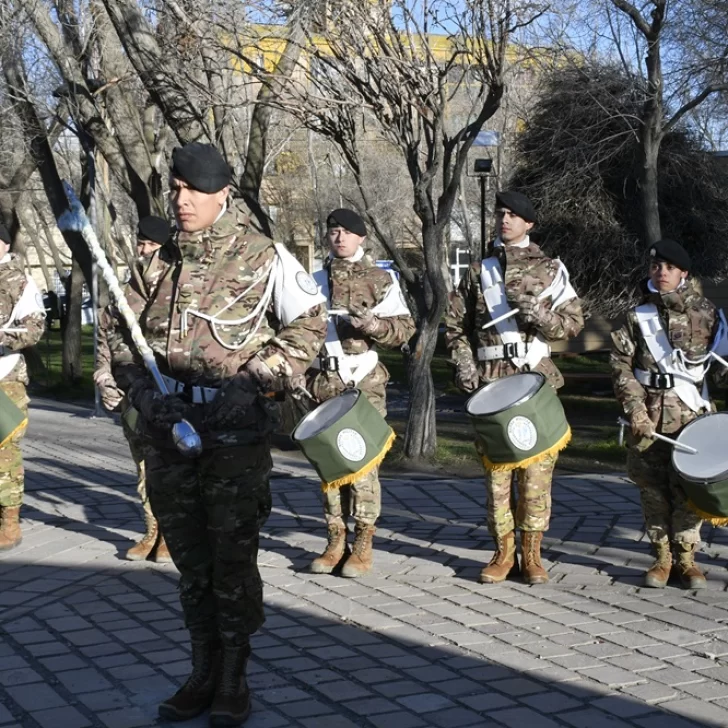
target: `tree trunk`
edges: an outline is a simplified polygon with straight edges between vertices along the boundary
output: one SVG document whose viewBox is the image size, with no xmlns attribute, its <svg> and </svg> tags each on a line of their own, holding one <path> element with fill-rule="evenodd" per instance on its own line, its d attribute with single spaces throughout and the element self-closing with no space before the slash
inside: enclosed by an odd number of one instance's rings
<svg viewBox="0 0 728 728">
<path fill-rule="evenodd" d="M 645 239 L 649 246 L 662 238 L 659 208 L 658 173 L 657 168 L 659 146 L 651 137 L 643 140 L 642 159 L 639 182 L 643 212 L 643 220 Z"/>
<path fill-rule="evenodd" d="M 432 457 L 435 453 L 437 441 L 435 410 L 435 393 L 431 370 L 431 363 L 436 348 L 439 324 L 439 316 L 425 318 L 421 323 L 409 361 L 408 370 L 409 397 L 408 416 L 403 448 L 405 456 L 410 459 Z"/>
<path fill-rule="evenodd" d="M 65 312 L 62 339 L 62 380 L 64 384 L 71 385 L 80 381 L 82 374 L 81 339 L 81 327 L 82 323 L 81 310 L 83 291 L 84 277 L 80 266 L 74 257 L 71 272 L 70 281 L 66 288 Z"/>
</svg>

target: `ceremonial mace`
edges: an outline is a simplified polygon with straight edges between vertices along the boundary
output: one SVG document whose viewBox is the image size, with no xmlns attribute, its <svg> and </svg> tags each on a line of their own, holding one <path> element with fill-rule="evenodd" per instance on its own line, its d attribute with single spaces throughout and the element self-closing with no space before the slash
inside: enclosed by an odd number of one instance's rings
<svg viewBox="0 0 728 728">
<path fill-rule="evenodd" d="M 70 208 L 58 219 L 58 229 L 79 232 L 84 239 L 109 289 L 111 296 L 131 334 L 132 340 L 140 354 L 144 363 L 160 392 L 165 396 L 171 394 L 158 368 L 153 351 L 147 343 L 130 306 L 109 263 L 86 214 L 71 185 L 65 180 L 63 184 Z M 183 419 L 172 427 L 172 437 L 175 445 L 182 454 L 189 457 L 197 457 L 202 451 L 201 438 L 189 421 Z"/>
</svg>

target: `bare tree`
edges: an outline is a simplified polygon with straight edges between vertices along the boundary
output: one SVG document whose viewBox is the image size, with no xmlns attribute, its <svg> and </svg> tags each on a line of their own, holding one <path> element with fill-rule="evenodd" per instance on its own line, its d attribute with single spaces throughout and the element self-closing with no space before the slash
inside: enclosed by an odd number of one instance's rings
<svg viewBox="0 0 728 728">
<path fill-rule="evenodd" d="M 667 134 L 688 119 L 689 115 L 707 99 L 728 89 L 725 44 L 726 16 L 724 3 L 701 0 L 683 0 L 671 3 L 666 0 L 650 0 L 638 4 L 625 0 L 599 0 L 607 36 L 626 70 L 633 72 L 641 68 L 645 81 L 638 134 L 639 142 L 639 194 L 642 208 L 643 234 L 646 241 L 653 242 L 663 236 L 659 210 L 658 159 L 662 142 Z M 713 24 L 704 26 L 693 24 L 700 21 Z"/>
<path fill-rule="evenodd" d="M 362 209 L 375 233 L 395 261 L 415 305 L 418 329 L 409 360 L 410 407 L 404 450 L 407 457 L 432 456 L 436 445 L 434 391 L 430 367 L 450 285 L 448 264 L 447 235 L 469 149 L 483 124 L 497 112 L 506 85 L 508 48 L 518 30 L 543 11 L 539 3 L 486 0 L 432 0 L 424 4 L 400 0 L 367 3 L 347 0 L 328 6 L 331 13 L 314 29 L 307 29 L 305 53 L 282 106 L 311 129 L 335 143 L 355 179 Z M 385 145 L 400 158 L 410 179 L 413 210 L 421 242 L 421 270 L 412 267 L 377 209 L 377 189 L 372 187 L 363 149 L 373 141 Z M 473 89 L 471 105 L 455 117 L 451 112 L 454 101 L 465 87 Z"/>
</svg>

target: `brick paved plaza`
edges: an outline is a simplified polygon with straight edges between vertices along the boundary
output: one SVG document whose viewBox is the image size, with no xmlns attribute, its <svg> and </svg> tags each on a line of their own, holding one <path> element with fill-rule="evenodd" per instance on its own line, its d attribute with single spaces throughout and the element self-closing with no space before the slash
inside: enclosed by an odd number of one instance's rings
<svg viewBox="0 0 728 728">
<path fill-rule="evenodd" d="M 621 477 L 562 473 L 555 483 L 552 527 L 544 541 L 551 581 L 548 586 L 478 585 L 476 575 L 493 547 L 484 526 L 484 490 L 479 480 L 411 478 L 384 479 L 384 513 L 375 543 L 376 574 L 360 581 L 307 574 L 305 566 L 324 544 L 325 532 L 313 472 L 288 454 L 277 457 L 272 484 L 275 508 L 263 532 L 260 565 L 266 587 L 267 625 L 254 639 L 250 675 L 255 710 L 245 728 L 346 728 L 357 725 L 384 728 L 503 726 L 515 728 L 576 728 L 728 726 L 728 529 L 705 529 L 700 563 L 708 574 L 708 590 L 690 593 L 673 586 L 663 591 L 639 589 L 640 575 L 651 561 L 643 533 L 636 489 Z M 181 684 L 189 669 L 189 650 L 181 619 L 174 567 L 124 561 L 122 555 L 143 528 L 136 497 L 133 466 L 119 428 L 107 419 L 90 419 L 86 410 L 39 399 L 35 404 L 25 445 L 27 485 L 23 544 L 0 558 L 0 728 L 131 728 L 156 725 L 156 704 Z M 207 726 L 206 716 L 179 725 Z"/>
</svg>

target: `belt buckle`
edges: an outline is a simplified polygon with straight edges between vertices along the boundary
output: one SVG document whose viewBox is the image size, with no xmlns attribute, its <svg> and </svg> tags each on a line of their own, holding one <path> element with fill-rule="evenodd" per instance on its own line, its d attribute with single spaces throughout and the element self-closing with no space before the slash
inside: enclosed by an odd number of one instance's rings
<svg viewBox="0 0 728 728">
<path fill-rule="evenodd" d="M 517 357 L 518 355 L 517 343 L 508 343 L 503 345 L 503 358 L 511 360 Z"/>
<path fill-rule="evenodd" d="M 334 356 L 320 356 L 320 364 L 323 371 L 329 372 L 333 372 L 338 371 L 338 358 Z"/>
<path fill-rule="evenodd" d="M 665 389 L 669 389 L 674 387 L 674 376 L 669 373 L 661 373 L 657 375 L 660 388 Z"/>
</svg>

